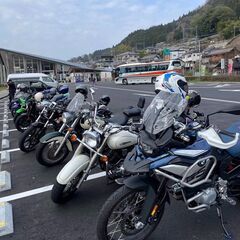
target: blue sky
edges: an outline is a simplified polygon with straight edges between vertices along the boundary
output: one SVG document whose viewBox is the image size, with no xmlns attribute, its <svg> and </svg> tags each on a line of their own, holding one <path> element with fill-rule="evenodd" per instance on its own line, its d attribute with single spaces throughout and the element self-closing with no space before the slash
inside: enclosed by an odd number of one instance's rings
<svg viewBox="0 0 240 240">
<path fill-rule="evenodd" d="M 141 28 L 145 29 L 151 26 L 169 22 L 194 9 L 204 4 L 206 0 L 1 0 L 0 5 L 0 48 L 6 48 L 62 59 L 68 59 L 72 57 L 92 52 L 95 50 L 110 47 L 118 43 L 131 32 Z"/>
</svg>

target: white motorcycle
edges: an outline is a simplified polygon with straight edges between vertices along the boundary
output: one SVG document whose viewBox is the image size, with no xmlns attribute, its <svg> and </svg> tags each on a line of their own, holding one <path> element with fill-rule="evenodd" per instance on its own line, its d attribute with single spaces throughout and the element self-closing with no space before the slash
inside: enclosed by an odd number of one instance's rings
<svg viewBox="0 0 240 240">
<path fill-rule="evenodd" d="M 105 123 L 96 119 L 97 108 L 95 108 L 95 112 L 92 121 L 92 125 L 90 129 L 84 132 L 82 140 L 78 139 L 76 135 L 76 140 L 80 143 L 72 158 L 59 173 L 53 187 L 51 196 L 54 203 L 64 203 L 72 197 L 74 193 L 88 177 L 92 169 L 98 165 L 100 165 L 101 169 L 106 172 L 108 179 L 113 180 L 123 177 L 126 174 L 122 166 L 123 161 L 129 151 L 131 151 L 137 143 L 138 139 L 137 127 L 141 125 L 142 109 L 144 107 L 145 99 L 141 98 L 138 104 L 138 108 L 132 108 L 125 110 L 122 118 L 119 118 L 112 119 L 114 123 L 111 122 Z M 118 123 L 115 122 L 118 119 Z"/>
</svg>

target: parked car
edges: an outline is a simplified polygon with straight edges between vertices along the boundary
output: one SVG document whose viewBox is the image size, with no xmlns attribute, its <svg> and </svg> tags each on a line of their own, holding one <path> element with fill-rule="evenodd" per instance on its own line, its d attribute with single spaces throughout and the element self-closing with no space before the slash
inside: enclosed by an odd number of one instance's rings
<svg viewBox="0 0 240 240">
<path fill-rule="evenodd" d="M 58 82 L 47 75 L 42 73 L 22 73 L 20 74 L 10 74 L 8 75 L 7 82 L 11 79 L 16 85 L 20 83 L 23 83 L 30 87 L 34 87 L 41 88 L 45 89 L 55 87 L 53 88 L 57 88 L 58 86 Z"/>
</svg>

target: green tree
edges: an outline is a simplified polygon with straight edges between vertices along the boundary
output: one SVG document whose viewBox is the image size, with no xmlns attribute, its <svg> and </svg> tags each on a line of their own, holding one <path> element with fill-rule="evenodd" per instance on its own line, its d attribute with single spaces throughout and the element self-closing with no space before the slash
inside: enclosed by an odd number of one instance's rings
<svg viewBox="0 0 240 240">
<path fill-rule="evenodd" d="M 234 37 L 234 27 L 235 29 L 235 35 L 240 34 L 240 30 L 239 32 L 240 26 L 240 20 L 230 20 L 226 21 L 223 21 L 219 22 L 217 29 L 218 29 L 218 33 L 222 35 L 225 39 L 228 39 Z"/>
<path fill-rule="evenodd" d="M 198 27 L 198 32 L 200 36 L 202 35 L 206 35 L 213 34 L 217 33 L 217 28 L 220 21 L 222 22 L 225 21 L 234 19 L 236 16 L 234 12 L 231 8 L 224 6 L 219 6 L 215 7 L 207 6 L 201 14 L 201 12 L 195 15 L 197 16 L 193 17 L 192 22 L 191 22 L 193 27 Z"/>
</svg>

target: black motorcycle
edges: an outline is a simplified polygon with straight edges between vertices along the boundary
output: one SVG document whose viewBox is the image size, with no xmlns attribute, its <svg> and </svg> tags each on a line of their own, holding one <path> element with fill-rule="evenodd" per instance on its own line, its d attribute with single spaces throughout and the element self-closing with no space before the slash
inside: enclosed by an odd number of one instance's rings
<svg viewBox="0 0 240 240">
<path fill-rule="evenodd" d="M 30 125 L 27 129 L 21 136 L 19 140 L 19 147 L 21 151 L 25 152 L 29 152 L 34 150 L 36 146 L 39 142 L 41 137 L 43 137 L 46 133 L 50 126 L 56 131 L 61 127 L 62 123 L 61 117 L 63 112 L 65 109 L 69 101 L 68 98 L 63 95 L 55 95 L 57 96 L 53 97 L 51 101 L 49 100 L 45 100 L 40 103 L 37 104 L 36 107 L 39 111 L 41 111 L 38 117 L 34 123 Z"/>
</svg>

